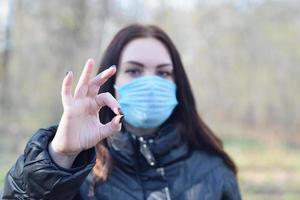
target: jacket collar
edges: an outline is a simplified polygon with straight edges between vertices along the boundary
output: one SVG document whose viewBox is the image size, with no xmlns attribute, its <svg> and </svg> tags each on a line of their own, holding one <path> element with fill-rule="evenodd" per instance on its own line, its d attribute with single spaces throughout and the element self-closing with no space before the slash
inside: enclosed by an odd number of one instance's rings
<svg viewBox="0 0 300 200">
<path fill-rule="evenodd" d="M 142 170 L 146 170 L 152 167 L 163 167 L 175 161 L 182 159 L 188 155 L 189 149 L 187 143 L 183 138 L 179 130 L 175 125 L 171 124 L 167 124 L 160 128 L 154 136 L 146 139 L 142 137 L 138 137 L 128 131 L 124 129 L 120 132 L 108 138 L 108 148 L 115 162 L 119 163 L 119 166 L 123 167 L 125 170 L 134 171 L 137 169 Z"/>
</svg>

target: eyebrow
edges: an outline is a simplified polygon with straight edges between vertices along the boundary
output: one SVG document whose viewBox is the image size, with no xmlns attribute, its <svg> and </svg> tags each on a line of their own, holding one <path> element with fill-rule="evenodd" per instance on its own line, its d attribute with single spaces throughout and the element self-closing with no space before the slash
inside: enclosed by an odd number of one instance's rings
<svg viewBox="0 0 300 200">
<path fill-rule="evenodd" d="M 125 63 L 133 64 L 143 68 L 144 66 L 144 64 L 136 61 L 126 61 Z M 160 68 L 168 66 L 172 66 L 172 64 L 168 63 L 165 63 L 157 65 L 157 68 Z"/>
</svg>

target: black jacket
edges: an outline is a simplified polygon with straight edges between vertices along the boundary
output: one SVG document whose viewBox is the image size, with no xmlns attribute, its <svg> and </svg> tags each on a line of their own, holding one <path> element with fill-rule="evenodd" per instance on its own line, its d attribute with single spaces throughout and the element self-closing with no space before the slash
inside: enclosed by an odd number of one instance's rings
<svg viewBox="0 0 300 200">
<path fill-rule="evenodd" d="M 90 149 L 81 153 L 76 159 L 71 169 L 65 169 L 60 167 L 53 162 L 48 152 L 48 145 L 54 136 L 56 131 L 56 125 L 47 129 L 41 129 L 31 138 L 27 144 L 23 155 L 20 156 L 15 164 L 6 175 L 2 199 L 45 199 L 58 200 L 62 199 L 85 200 L 89 199 L 102 200 L 140 200 L 144 199 L 151 200 L 219 200 L 224 199 L 233 200 L 237 200 L 241 199 L 239 189 L 236 178 L 233 173 L 224 163 L 219 157 L 199 150 L 192 150 L 182 138 L 182 135 L 178 133 L 174 127 L 169 125 L 162 128 L 154 138 L 144 139 L 141 137 L 137 138 L 125 130 L 109 138 L 107 147 L 114 160 L 112 172 L 106 182 L 95 184 L 93 196 L 91 190 L 91 177 L 90 172 L 95 163 L 95 153 L 94 149 Z"/>
</svg>

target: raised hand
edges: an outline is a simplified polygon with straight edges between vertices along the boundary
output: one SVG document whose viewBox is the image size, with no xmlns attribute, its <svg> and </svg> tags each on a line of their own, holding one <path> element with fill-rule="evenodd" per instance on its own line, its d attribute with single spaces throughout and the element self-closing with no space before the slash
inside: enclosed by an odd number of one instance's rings
<svg viewBox="0 0 300 200">
<path fill-rule="evenodd" d="M 49 151 L 51 156 L 57 164 L 63 167 L 69 168 L 78 154 L 82 151 L 90 148 L 94 146 L 103 139 L 121 130 L 121 123 L 120 121 L 123 116 L 119 112 L 119 105 L 116 99 L 109 93 L 105 93 L 97 94 L 101 85 L 105 83 L 110 77 L 114 75 L 116 71 L 116 67 L 112 66 L 95 77 L 91 79 L 92 74 L 95 63 L 93 59 L 89 59 L 86 63 L 76 87 L 74 95 L 72 96 L 73 73 L 69 71 L 63 82 L 61 94 L 62 95 L 63 113 L 55 136 L 49 146 Z M 116 115 L 108 124 L 102 124 L 99 119 L 99 110 L 104 106 L 109 106 Z"/>
</svg>

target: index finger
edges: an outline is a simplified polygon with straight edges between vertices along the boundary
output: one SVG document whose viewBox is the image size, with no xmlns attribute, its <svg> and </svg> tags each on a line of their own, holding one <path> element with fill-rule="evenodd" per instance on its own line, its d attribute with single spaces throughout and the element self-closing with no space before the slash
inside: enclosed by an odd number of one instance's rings
<svg viewBox="0 0 300 200">
<path fill-rule="evenodd" d="M 92 58 L 88 59 L 85 65 L 79 80 L 76 87 L 75 92 L 75 97 L 82 96 L 86 95 L 87 89 L 89 87 L 87 87 L 90 80 L 90 78 L 92 74 L 93 70 L 93 66 L 95 65 L 95 62 Z"/>
<path fill-rule="evenodd" d="M 116 73 L 116 66 L 114 65 L 109 68 L 105 70 L 92 79 L 89 84 L 88 95 L 91 96 L 96 96 L 98 93 L 100 87 L 111 77 Z"/>
</svg>

